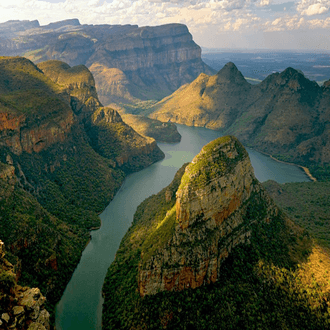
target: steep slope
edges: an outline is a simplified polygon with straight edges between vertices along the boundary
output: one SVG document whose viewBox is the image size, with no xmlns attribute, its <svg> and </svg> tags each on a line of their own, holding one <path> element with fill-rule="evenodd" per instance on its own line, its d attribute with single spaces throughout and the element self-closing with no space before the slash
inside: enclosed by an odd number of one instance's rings
<svg viewBox="0 0 330 330">
<path fill-rule="evenodd" d="M 312 283 L 308 282 L 306 274 L 315 260 L 316 252 L 325 261 L 329 258 L 317 248 L 312 249 L 312 242 L 307 233 L 297 226 L 275 205 L 254 176 L 247 152 L 236 138 L 227 135 L 206 145 L 190 164 L 179 170 L 171 184 L 156 195 L 149 197 L 138 207 L 132 226 L 123 239 L 114 262 L 109 269 L 103 289 L 105 300 L 103 314 L 103 328 L 108 329 L 225 329 L 253 328 L 272 329 L 279 327 L 293 329 L 320 329 L 329 325 L 328 306 L 325 299 L 329 293 L 329 285 L 322 286 L 330 265 L 328 261 L 320 268 L 322 276 Z"/>
<path fill-rule="evenodd" d="M 251 87 L 244 78 L 233 63 L 229 63 L 214 76 L 202 74 L 190 84 L 184 86 L 173 94 L 162 100 L 153 106 L 150 110 L 152 113 L 149 117 L 164 121 L 171 121 L 191 126 L 204 126 L 215 129 L 220 129 L 229 127 L 237 117 L 245 103 L 250 91 Z"/>
<path fill-rule="evenodd" d="M 29 29 L 29 22 L 17 22 L 13 25 L 10 21 L 0 26 L 0 30 L 18 32 L 13 35 L 5 33 L 3 42 L 0 46 L 1 55 L 23 55 L 35 62 L 57 59 L 65 62 L 72 66 L 83 64 L 87 66 L 95 76 L 96 84 L 100 99 L 105 105 L 115 102 L 135 102 L 139 99 L 160 99 L 173 92 L 182 85 L 192 81 L 202 72 L 212 74 L 213 70 L 201 60 L 201 49 L 193 40 L 186 26 L 181 24 L 170 24 L 153 27 L 139 27 L 135 25 L 82 25 L 76 20 L 69 20 Z M 30 21 L 31 27 L 36 25 Z"/>
<path fill-rule="evenodd" d="M 194 126 L 203 126 L 215 129 L 222 129 L 227 133 L 235 135 L 246 145 L 279 157 L 283 160 L 309 165 L 330 164 L 330 158 L 328 142 L 329 128 L 330 101 L 329 86 L 325 83 L 323 87 L 319 87 L 315 82 L 310 81 L 301 73 L 291 68 L 279 73 L 272 74 L 258 85 L 249 85 L 234 65 L 230 62 L 214 76 L 201 75 L 193 82 L 149 108 L 145 113 L 149 113 L 151 118 L 155 118 L 163 121 L 171 121 Z"/>
<path fill-rule="evenodd" d="M 76 66 L 72 68 L 67 64 L 61 61 L 51 60 L 52 61 L 41 62 L 38 66 L 52 81 L 59 85 L 64 87 L 64 91 L 70 95 L 70 103 L 74 112 L 82 122 L 91 141 L 91 145 L 98 153 L 112 161 L 114 165 L 123 169 L 129 172 L 139 170 L 164 157 L 163 153 L 157 146 L 154 140 L 141 136 L 122 121 L 120 116 L 115 110 L 108 108 L 103 108 L 100 102 L 96 91 L 94 78 L 90 71 L 83 65 Z"/>
<path fill-rule="evenodd" d="M 111 109 L 103 108 L 98 100 L 93 77 L 86 67 L 80 66 L 71 68 L 62 62 L 56 61 L 40 64 L 40 69 L 27 59 L 18 57 L 1 57 L 0 65 L 0 228 L 11 262 L 20 269 L 18 273 L 22 285 L 37 286 L 47 295 L 47 309 L 52 313 L 55 304 L 59 299 L 79 260 L 81 253 L 89 239 L 88 230 L 100 226 L 100 220 L 97 214 L 103 210 L 119 188 L 127 172 L 138 170 L 164 157 L 154 140 L 144 138 L 122 122 L 118 113 Z M 110 115 L 118 121 L 105 128 L 94 119 L 101 113 Z M 95 150 L 111 148 L 116 149 L 116 154 L 101 154 Z M 99 139 L 95 144 L 93 139 L 101 130 L 107 139 Z M 94 131 L 90 129 L 91 125 L 95 126 Z"/>
<path fill-rule="evenodd" d="M 181 136 L 179 133 L 175 124 L 167 122 L 166 123 L 153 119 L 142 116 L 129 114 L 121 114 L 123 121 L 133 128 L 136 131 L 140 134 L 154 138 L 156 141 L 163 142 L 171 143 L 180 142 Z"/>
</svg>

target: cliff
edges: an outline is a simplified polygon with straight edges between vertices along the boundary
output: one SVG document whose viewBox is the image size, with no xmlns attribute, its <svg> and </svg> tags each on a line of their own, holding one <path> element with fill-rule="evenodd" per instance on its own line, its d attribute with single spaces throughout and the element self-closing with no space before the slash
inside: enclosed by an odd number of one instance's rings
<svg viewBox="0 0 330 330">
<path fill-rule="evenodd" d="M 75 19 L 50 24 L 46 26 L 39 26 L 29 29 L 28 23 L 16 22 L 22 26 L 14 36 L 8 35 L 0 47 L 1 53 L 5 55 L 23 55 L 35 62 L 39 62 L 54 59 L 63 61 L 72 66 L 83 64 L 87 66 L 94 75 L 99 96 L 103 104 L 108 105 L 114 102 L 135 102 L 140 99 L 160 99 L 176 90 L 183 84 L 190 82 L 202 72 L 209 74 L 214 72 L 201 59 L 201 49 L 193 40 L 186 26 L 181 24 L 170 24 L 153 27 L 139 27 L 135 25 L 82 25 Z M 3 31 L 12 25 L 8 22 L 2 25 Z"/>
<path fill-rule="evenodd" d="M 119 188 L 127 172 L 136 171 L 164 157 L 154 140 L 142 137 L 131 128 L 124 124 L 116 111 L 102 107 L 97 95 L 93 76 L 85 66 L 71 67 L 62 62 L 54 61 L 43 63 L 38 67 L 25 58 L 1 57 L 0 62 L 0 212 L 0 231 L 8 250 L 8 257 L 18 270 L 21 286 L 39 287 L 41 291 L 47 293 L 47 308 L 53 317 L 54 308 L 79 261 L 81 254 L 89 239 L 89 229 L 100 226 L 99 212 L 103 210 Z M 115 150 L 115 152 L 102 155 L 96 150 Z M 105 139 L 93 140 L 101 131 Z M 102 118 L 107 122 L 103 125 Z M 90 129 L 93 122 L 94 130 Z"/>
<path fill-rule="evenodd" d="M 252 167 L 247 153 L 240 143 L 233 137 L 224 137 L 216 140 L 204 147 L 201 151 L 186 168 L 176 195 L 175 209 L 163 221 L 167 221 L 175 215 L 175 221 L 172 236 L 164 246 L 155 247 L 155 238 L 162 235 L 162 227 L 166 225 L 161 223 L 151 237 L 153 242 L 151 247 L 148 238 L 142 246 L 142 261 L 139 268 L 139 289 L 141 296 L 148 294 L 154 294 L 160 291 L 179 291 L 188 288 L 194 288 L 217 281 L 221 271 L 221 265 L 235 247 L 240 244 L 249 244 L 254 226 L 261 222 L 269 223 L 275 220 L 279 212 L 277 208 L 264 192 L 254 176 Z M 260 209 L 254 211 L 253 218 L 250 213 L 252 204 Z"/>
<path fill-rule="evenodd" d="M 0 239 L 0 275 L 1 279 L 0 284 L 0 328 L 5 330 L 10 329 L 14 330 L 27 329 L 33 329 L 50 330 L 50 316 L 44 305 L 46 298 L 43 296 L 38 288 L 22 287 L 16 284 L 16 280 L 17 276 L 14 272 L 14 266 L 4 258 L 5 254 L 4 245 Z"/>
<path fill-rule="evenodd" d="M 177 173 L 172 183 L 156 195 L 149 197 L 138 207 L 132 224 L 122 241 L 114 262 L 109 268 L 103 288 L 104 301 L 103 316 L 103 328 L 108 329 L 134 329 L 138 328 L 157 329 L 200 329 L 255 328 L 272 329 L 286 326 L 291 329 L 309 328 L 325 328 L 329 319 L 327 298 L 330 288 L 326 283 L 327 272 L 330 268 L 327 253 L 313 243 L 307 232 L 296 225 L 277 207 L 254 176 L 248 155 L 241 143 L 235 137 L 225 136 L 206 145 L 190 164 L 183 166 Z M 318 275 L 310 279 L 311 273 L 317 269 Z"/>
<path fill-rule="evenodd" d="M 220 129 L 239 138 L 246 145 L 267 153 L 283 157 L 280 159 L 307 165 L 316 164 L 329 164 L 330 160 L 328 150 L 327 138 L 329 134 L 328 119 L 329 113 L 329 89 L 326 83 L 321 87 L 305 78 L 303 74 L 291 68 L 271 75 L 258 85 L 249 85 L 233 63 L 229 63 L 214 76 L 200 75 L 197 79 L 151 107 L 144 112 L 152 118 L 180 123 L 192 126 L 203 126 L 214 129 Z"/>
</svg>

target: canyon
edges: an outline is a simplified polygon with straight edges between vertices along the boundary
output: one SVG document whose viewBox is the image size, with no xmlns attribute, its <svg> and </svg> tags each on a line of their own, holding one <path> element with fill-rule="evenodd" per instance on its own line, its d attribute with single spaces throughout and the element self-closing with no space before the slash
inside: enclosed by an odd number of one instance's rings
<svg viewBox="0 0 330 330">
<path fill-rule="evenodd" d="M 16 271 L 19 285 L 39 288 L 42 293 L 47 295 L 46 308 L 51 313 L 52 323 L 54 316 L 54 308 L 71 276 L 90 237 L 89 231 L 100 226 L 100 220 L 98 215 L 115 195 L 127 174 L 141 169 L 164 157 L 155 140 L 138 134 L 129 126 L 123 122 L 118 112 L 110 108 L 103 107 L 97 96 L 94 79 L 90 71 L 83 65 L 72 67 L 63 62 L 54 60 L 41 63 L 37 66 L 27 59 L 20 57 L 0 57 L 0 182 L 0 226 L 1 238 L 7 246 L 7 256 Z"/>
<path fill-rule="evenodd" d="M 104 329 L 132 329 L 143 327 L 150 329 L 185 329 L 242 327 L 247 328 L 257 325 L 266 329 L 271 329 L 280 322 L 294 329 L 305 326 L 325 327 L 327 315 L 322 312 L 323 298 L 314 300 L 304 290 L 308 289 L 325 297 L 329 289 L 327 285 L 318 291 L 308 279 L 313 267 L 320 267 L 316 282 L 322 285 L 330 262 L 323 263 L 327 258 L 327 253 L 314 242 L 306 231 L 298 226 L 278 207 L 255 177 L 247 152 L 240 142 L 233 136 L 225 136 L 206 144 L 190 164 L 185 164 L 176 174 L 171 184 L 155 195 L 149 197 L 137 208 L 133 222 L 123 238 L 115 258 L 108 271 L 103 288 L 104 299 L 102 324 Z M 317 316 L 310 311 L 315 307 L 318 311 Z M 304 316 L 298 313 L 299 308 L 304 309 Z M 261 312 L 265 317 L 259 318 Z"/>
<path fill-rule="evenodd" d="M 139 27 L 135 25 L 81 25 L 77 18 L 53 23 L 41 27 L 38 21 L 9 21 L 0 25 L 0 31 L 3 31 L 0 47 L 0 54 L 9 56 L 18 55 L 24 56 L 36 63 L 53 59 L 64 61 L 71 66 L 83 64 L 87 66 L 94 75 L 100 100 L 105 105 L 121 102 L 130 103 L 150 99 L 160 99 L 173 92 L 182 85 L 192 81 L 202 72 L 210 74 L 215 72 L 201 60 L 201 49 L 194 41 L 186 26 L 182 24 L 170 24 L 153 27 Z"/>
</svg>

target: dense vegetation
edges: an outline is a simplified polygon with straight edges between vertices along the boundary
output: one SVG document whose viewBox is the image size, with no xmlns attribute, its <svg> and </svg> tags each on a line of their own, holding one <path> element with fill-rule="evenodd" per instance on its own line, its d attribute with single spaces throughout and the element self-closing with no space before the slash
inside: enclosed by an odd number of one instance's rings
<svg viewBox="0 0 330 330">
<path fill-rule="evenodd" d="M 90 237 L 85 229 L 81 229 L 77 226 L 73 227 L 67 223 L 58 219 L 45 210 L 31 194 L 18 187 L 1 180 L 1 193 L 0 208 L 1 212 L 0 223 L 1 238 L 6 242 L 7 252 L 6 258 L 14 264 L 16 268 L 16 272 L 20 274 L 19 283 L 23 285 L 38 287 L 47 295 L 47 307 L 51 313 L 54 306 L 54 302 L 58 301 L 79 260 L 81 252 Z"/>
<path fill-rule="evenodd" d="M 260 223 L 254 227 L 250 246 L 238 245 L 221 266 L 221 274 L 216 283 L 194 289 L 188 289 L 178 292 L 162 292 L 141 298 L 137 289 L 138 267 L 145 253 L 150 254 L 162 244 L 163 233 L 159 232 L 166 218 L 171 219 L 172 213 L 167 211 L 172 210 L 175 200 L 175 193 L 182 175 L 182 169 L 169 187 L 165 188 L 159 193 L 146 199 L 137 209 L 132 226 L 123 239 L 114 261 L 109 269 L 103 289 L 105 300 L 103 319 L 104 329 L 255 329 L 324 329 L 330 327 L 330 308 L 328 304 L 330 288 L 328 277 L 330 266 L 329 258 L 324 251 L 313 243 L 307 231 L 303 230 L 290 221 L 281 211 L 270 224 Z M 249 218 L 256 219 L 263 214 L 263 204 L 257 201 L 251 202 L 246 214 Z M 173 196 L 170 201 L 165 195 Z"/>
<path fill-rule="evenodd" d="M 330 249 L 330 216 L 329 212 L 330 206 L 330 198 L 329 194 L 330 186 L 330 182 L 315 182 L 293 183 L 279 184 L 273 181 L 268 181 L 263 184 L 264 186 L 275 201 L 297 224 L 304 228 L 324 247 Z"/>
<path fill-rule="evenodd" d="M 100 226 L 99 214 L 110 201 L 120 186 L 125 176 L 124 171 L 117 166 L 116 157 L 127 157 L 126 149 L 135 155 L 129 171 L 136 170 L 161 158 L 163 154 L 151 154 L 147 162 L 142 154 L 138 144 L 146 145 L 146 140 L 125 125 L 125 132 L 115 125 L 104 128 L 105 140 L 98 140 L 99 149 L 106 150 L 108 145 L 114 148 L 120 146 L 116 153 L 105 157 L 95 151 L 86 123 L 99 104 L 92 75 L 85 66 L 71 68 L 63 62 L 53 61 L 40 65 L 51 79 L 31 62 L 23 58 L 0 58 L 0 115 L 2 119 L 0 123 L 0 238 L 7 248 L 7 257 L 12 262 L 19 277 L 19 284 L 39 288 L 47 298 L 47 308 L 51 314 L 55 305 L 60 298 L 80 258 L 81 254 L 89 239 L 89 230 Z M 135 136 L 139 136 L 140 140 L 136 141 Z"/>
</svg>

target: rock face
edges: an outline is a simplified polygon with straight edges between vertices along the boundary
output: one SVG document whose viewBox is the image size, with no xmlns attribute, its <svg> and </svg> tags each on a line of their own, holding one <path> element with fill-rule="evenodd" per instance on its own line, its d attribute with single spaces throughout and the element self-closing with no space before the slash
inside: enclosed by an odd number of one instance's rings
<svg viewBox="0 0 330 330">
<path fill-rule="evenodd" d="M 31 329 L 50 330 L 50 325 L 49 321 L 50 315 L 44 307 L 46 299 L 37 288 L 22 287 L 16 284 L 16 274 L 13 272 L 15 267 L 5 259 L 5 251 L 3 242 L 0 239 L 0 274 L 1 278 L 0 291 L 0 328 L 5 330 L 10 329 L 14 330 L 27 329 L 33 330 Z"/>
<path fill-rule="evenodd" d="M 330 95 L 327 83 L 320 87 L 314 82 L 310 81 L 301 73 L 289 67 L 284 72 L 272 74 L 258 85 L 249 85 L 233 63 L 229 63 L 214 76 L 201 75 L 192 83 L 183 87 L 168 97 L 151 107 L 148 111 L 152 111 L 150 117 L 165 121 L 170 121 L 193 126 L 203 126 L 214 129 L 221 129 L 238 137 L 245 145 L 254 147 L 271 154 L 282 155 L 289 160 L 304 164 L 312 162 L 317 163 L 330 163 L 330 158 L 328 140 L 330 129 L 329 124 L 329 113 Z"/>
<path fill-rule="evenodd" d="M 194 288 L 217 281 L 221 272 L 221 266 L 234 247 L 240 244 L 249 244 L 253 230 L 253 226 L 262 223 L 270 223 L 278 214 L 278 210 L 259 184 L 255 177 L 247 152 L 236 138 L 228 136 L 216 140 L 205 146 L 201 151 L 186 168 L 179 187 L 176 193 L 176 205 L 164 218 L 164 223 L 175 217 L 169 240 L 162 246 L 142 249 L 142 259 L 139 266 L 138 284 L 140 296 L 153 295 L 160 291 L 179 291 L 189 288 Z M 159 235 L 164 235 L 160 230 Z"/>
<path fill-rule="evenodd" d="M 27 23 L 16 22 L 20 27 L 14 37 L 6 34 L 7 38 L 0 47 L 1 53 L 5 55 L 16 55 L 26 52 L 26 56 L 35 62 L 55 59 L 63 61 L 72 66 L 83 64 L 90 68 L 95 77 L 100 99 L 105 105 L 118 101 L 133 102 L 139 99 L 160 99 L 176 90 L 180 86 L 193 80 L 202 72 L 209 74 L 214 72 L 201 59 L 201 49 L 193 40 L 186 26 L 181 24 L 171 24 L 153 27 L 140 27 L 133 25 L 82 25 L 76 20 L 68 20 L 30 29 Z M 2 25 L 2 29 L 7 29 L 12 25 L 8 22 Z M 29 43 L 25 42 L 28 37 Z"/>
<path fill-rule="evenodd" d="M 122 121 L 120 115 L 114 110 L 103 107 L 98 99 L 92 74 L 84 65 L 73 67 L 59 61 L 41 62 L 38 67 L 26 58 L 18 57 L 1 57 L 0 63 L 0 230 L 14 264 L 19 266 L 17 271 L 22 283 L 37 285 L 42 292 L 47 292 L 48 305 L 54 306 L 61 296 L 70 278 L 89 239 L 89 229 L 101 226 L 98 214 L 107 206 L 124 180 L 126 173 L 141 169 L 160 159 L 164 156 L 154 140 L 140 135 Z"/>
</svg>

